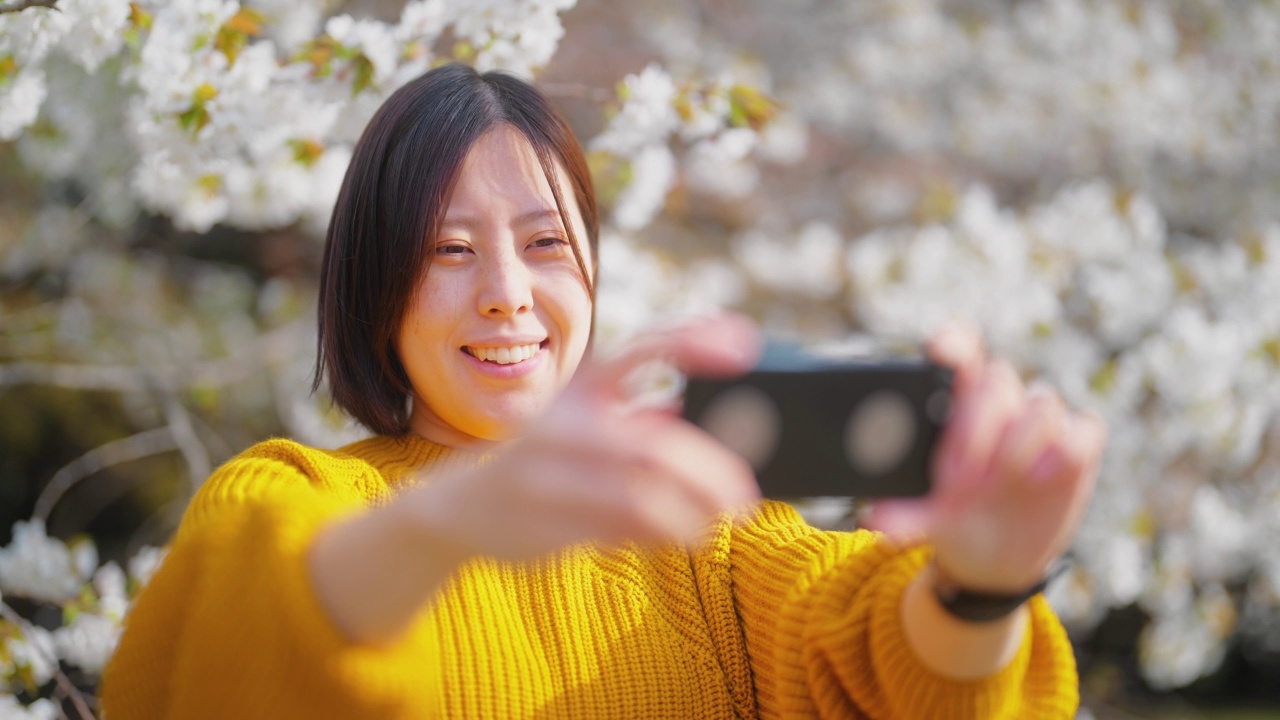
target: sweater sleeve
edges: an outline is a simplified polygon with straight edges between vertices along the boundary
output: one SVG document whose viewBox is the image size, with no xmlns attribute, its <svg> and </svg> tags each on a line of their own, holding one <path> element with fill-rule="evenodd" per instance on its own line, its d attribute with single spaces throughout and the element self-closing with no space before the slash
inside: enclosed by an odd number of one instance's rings
<svg viewBox="0 0 1280 720">
<path fill-rule="evenodd" d="M 900 609 L 905 589 L 929 559 L 928 547 L 898 548 L 874 532 L 823 532 L 810 526 L 788 504 L 765 503 L 755 521 L 735 527 L 728 543 L 728 574 L 748 656 L 760 718 L 872 718 L 876 720 L 1071 719 L 1079 702 L 1074 654 L 1062 626 L 1042 596 L 1030 601 L 1030 621 L 1021 647 L 1010 664 L 992 676 L 974 681 L 958 681 L 936 674 L 917 660 L 904 634 Z"/>
<path fill-rule="evenodd" d="M 338 633 L 313 592 L 305 556 L 316 534 L 328 524 L 367 510 L 368 503 L 388 493 L 376 472 L 351 460 L 354 475 L 321 471 L 310 455 L 319 452 L 285 441 L 271 441 L 256 446 L 217 470 L 194 497 L 164 563 L 134 604 L 119 646 L 102 680 L 103 715 L 111 720 L 165 718 L 272 718 L 431 717 L 429 703 L 437 694 L 427 684 L 434 675 L 426 669 L 439 658 L 424 613 L 395 645 L 374 648 L 349 643 Z"/>
</svg>

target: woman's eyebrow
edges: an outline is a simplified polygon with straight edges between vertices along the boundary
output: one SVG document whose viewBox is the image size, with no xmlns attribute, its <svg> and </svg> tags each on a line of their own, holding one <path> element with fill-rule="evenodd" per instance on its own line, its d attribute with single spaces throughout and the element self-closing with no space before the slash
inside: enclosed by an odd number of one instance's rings
<svg viewBox="0 0 1280 720">
<path fill-rule="evenodd" d="M 522 225 L 531 223 L 537 220 L 548 219 L 560 220 L 560 213 L 555 208 L 538 208 L 525 211 L 514 218 L 514 225 Z M 453 227 L 470 230 L 483 224 L 483 216 L 471 215 L 447 215 L 442 221 L 442 226 Z"/>
</svg>

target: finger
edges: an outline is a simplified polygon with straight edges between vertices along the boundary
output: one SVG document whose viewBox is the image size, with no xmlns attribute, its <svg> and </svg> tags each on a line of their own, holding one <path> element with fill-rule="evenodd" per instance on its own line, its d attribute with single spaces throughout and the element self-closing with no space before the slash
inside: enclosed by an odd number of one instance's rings
<svg viewBox="0 0 1280 720">
<path fill-rule="evenodd" d="M 543 479 L 545 486 L 535 492 L 559 499 L 557 509 L 613 517 L 614 529 L 633 534 L 634 539 L 654 539 L 654 532 L 670 538 L 681 528 L 705 525 L 712 515 L 747 505 L 759 498 L 759 490 L 748 463 L 699 428 L 661 412 L 651 411 L 607 418 L 578 432 L 540 443 L 540 454 L 572 459 L 566 472 L 557 477 Z"/>
<path fill-rule="evenodd" d="M 1067 549 L 1089 504 L 1097 479 L 1105 438 L 1105 426 L 1100 417 L 1092 413 L 1067 417 L 1069 440 L 1046 451 L 1045 458 L 1033 472 L 1033 483 L 1039 491 L 1046 494 L 1060 510 L 1058 535 L 1053 545 L 1047 549 L 1046 557 L 1056 557 Z"/>
<path fill-rule="evenodd" d="M 691 494 L 684 492 L 660 473 L 635 465 L 626 465 L 619 456 L 608 456 L 600 453 L 570 454 L 552 446 L 541 446 L 521 454 L 521 466 L 537 470 L 523 477 L 519 498 L 511 498 L 528 520 L 525 532 L 528 542 L 539 547 L 553 548 L 588 540 L 612 543 L 628 540 L 645 543 L 684 539 L 695 535 L 711 515 Z"/>
<path fill-rule="evenodd" d="M 601 457 L 575 457 L 549 450 L 523 459 L 525 465 L 538 466 L 539 472 L 527 478 L 528 504 L 541 506 L 544 516 L 563 522 L 570 518 L 616 518 L 629 512 L 631 503 L 625 477 L 618 466 L 607 462 Z"/>
<path fill-rule="evenodd" d="M 697 501 L 687 489 L 671 481 L 671 476 L 660 472 L 641 472 L 634 475 L 630 485 L 630 493 L 633 501 L 628 524 L 634 528 L 633 537 L 641 542 L 674 540 L 686 543 L 696 538 L 710 525 L 716 513 Z"/>
<path fill-rule="evenodd" d="M 744 372 L 754 365 L 761 351 L 761 340 L 753 323 L 742 315 L 725 314 L 719 316 L 688 321 L 677 327 L 651 332 L 633 342 L 617 356 L 585 366 L 578 373 L 580 384 L 589 391 L 608 398 L 620 398 L 626 377 L 644 363 L 658 360 L 672 361 L 683 373 L 697 375 L 722 376 Z"/>
<path fill-rule="evenodd" d="M 615 414 L 597 412 L 590 415 L 588 421 L 574 426 L 561 427 L 557 424 L 539 429 L 536 444 L 541 454 L 562 457 L 603 469 L 607 475 L 616 476 L 628 469 L 677 475 L 703 503 L 717 511 L 740 506 L 758 499 L 759 489 L 752 470 L 743 458 L 726 447 L 707 432 L 661 409 L 647 409 Z"/>
<path fill-rule="evenodd" d="M 971 324 L 965 321 L 953 319 L 946 322 L 932 334 L 926 345 L 926 351 L 932 362 L 951 368 L 955 374 L 953 382 L 953 392 L 958 395 L 970 391 L 982 376 L 987 361 L 982 339 L 978 330 Z"/>
<path fill-rule="evenodd" d="M 710 513 L 717 513 L 749 504 L 759 498 L 759 489 L 750 466 L 742 457 L 727 448 L 703 430 L 684 421 L 668 417 L 651 415 L 635 417 L 627 423 L 632 429 L 628 435 L 637 439 L 636 451 L 629 463 L 646 469 L 651 475 L 674 485 L 690 496 L 701 508 Z"/>
<path fill-rule="evenodd" d="M 1065 404 L 1057 393 L 1045 386 L 1037 386 L 1027 392 L 1027 401 L 1022 414 L 1007 425 L 993 456 L 993 470 L 1003 482 L 1031 482 L 1033 466 L 1048 447 L 1066 442 L 1068 427 L 1065 422 L 1066 411 Z"/>
<path fill-rule="evenodd" d="M 962 397 L 957 410 L 945 429 L 935 464 L 935 477 L 938 481 L 938 490 L 947 496 L 960 488 L 971 487 L 980 481 L 990 468 L 993 454 L 1005 428 L 1024 401 L 1022 384 L 1012 366 L 1003 361 L 992 361 L 987 367 L 974 390 Z"/>
<path fill-rule="evenodd" d="M 1105 423 L 1100 416 L 1090 410 L 1081 414 L 1069 415 L 1064 418 L 1064 430 L 1061 441 L 1045 449 L 1034 463 L 1030 471 L 1031 483 L 1041 485 L 1050 485 L 1073 481 L 1084 473 L 1096 474 L 1105 444 Z M 1084 480 L 1092 481 L 1092 477 L 1085 477 Z"/>
<path fill-rule="evenodd" d="M 928 536 L 933 520 L 933 505 L 926 499 L 889 499 L 879 501 L 872 505 L 864 524 L 869 529 L 881 532 L 896 542 L 904 542 Z"/>
</svg>

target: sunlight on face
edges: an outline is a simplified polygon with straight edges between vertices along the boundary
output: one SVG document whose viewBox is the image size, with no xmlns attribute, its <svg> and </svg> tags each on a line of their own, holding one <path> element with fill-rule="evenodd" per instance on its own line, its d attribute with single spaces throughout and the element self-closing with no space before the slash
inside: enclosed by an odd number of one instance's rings
<svg viewBox="0 0 1280 720">
<path fill-rule="evenodd" d="M 439 237 L 435 238 L 431 264 L 409 306 L 396 340 L 399 356 L 413 387 L 412 433 L 454 447 L 516 437 L 527 423 L 546 411 L 574 373 L 586 349 L 590 331 L 592 301 L 556 208 L 554 197 L 532 146 L 518 130 L 504 124 L 482 136 L 468 153 L 455 186 Z M 587 237 L 567 174 L 557 166 L 561 194 L 588 267 L 593 267 Z"/>
</svg>

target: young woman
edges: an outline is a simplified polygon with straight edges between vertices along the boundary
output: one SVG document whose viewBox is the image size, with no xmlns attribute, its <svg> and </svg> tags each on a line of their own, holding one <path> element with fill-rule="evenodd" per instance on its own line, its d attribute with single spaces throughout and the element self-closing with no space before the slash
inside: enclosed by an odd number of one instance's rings
<svg viewBox="0 0 1280 720">
<path fill-rule="evenodd" d="M 931 354 L 958 372 L 954 407 L 935 465 L 935 491 L 928 501 L 877 507 L 879 523 L 910 543 L 867 532 L 816 531 L 785 504 L 761 503 L 745 462 L 669 412 L 628 409 L 623 380 L 641 362 L 668 357 L 690 373 L 735 373 L 750 367 L 758 347 L 753 327 L 736 317 L 707 320 L 649 336 L 611 360 L 589 359 L 598 216 L 582 151 L 565 122 L 534 88 L 510 77 L 446 65 L 401 88 L 376 114 L 358 145 L 332 217 L 322 278 L 319 367 L 339 404 L 377 435 L 339 450 L 321 450 L 278 439 L 256 445 L 215 472 L 193 500 L 162 568 L 138 600 L 103 684 L 103 705 L 110 720 L 158 718 L 725 718 L 790 717 L 943 718 L 1072 718 L 1077 704 L 1076 674 L 1067 637 L 1035 587 L 1070 540 L 1090 492 L 1104 434 L 1098 419 L 1072 414 L 1052 391 L 1026 391 L 1009 365 L 985 360 L 976 334 L 955 325 L 933 337 Z"/>
</svg>

